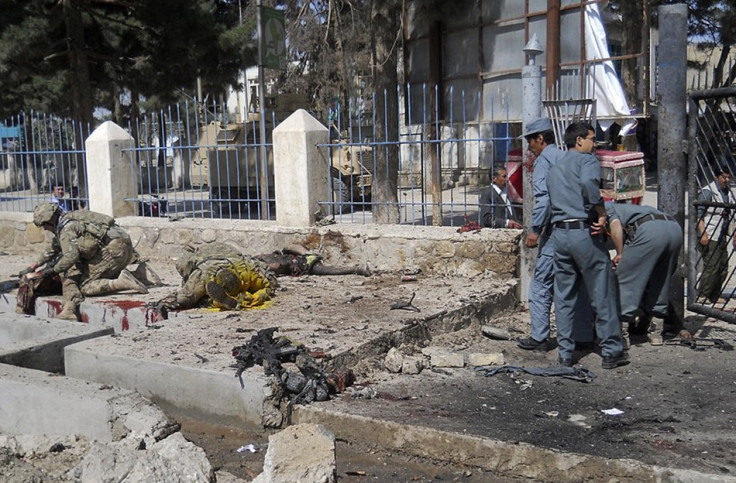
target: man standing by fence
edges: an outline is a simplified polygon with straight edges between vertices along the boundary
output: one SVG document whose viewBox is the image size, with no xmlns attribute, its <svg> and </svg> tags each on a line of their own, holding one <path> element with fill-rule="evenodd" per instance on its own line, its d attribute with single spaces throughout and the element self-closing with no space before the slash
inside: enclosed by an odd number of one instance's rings
<svg viewBox="0 0 736 483">
<path fill-rule="evenodd" d="M 728 275 L 729 261 L 728 248 L 730 239 L 736 247 L 736 239 L 731 228 L 731 223 L 734 215 L 733 211 L 736 200 L 730 188 L 731 175 L 725 166 L 716 165 L 713 169 L 715 180 L 702 189 L 698 197 L 698 201 L 704 203 L 713 203 L 718 205 L 698 206 L 698 213 L 697 234 L 699 242 L 697 247 L 702 257 L 703 265 L 703 270 L 697 285 L 697 290 L 699 297 L 705 297 L 710 303 L 715 303 L 721 295 L 724 283 Z"/>
<path fill-rule="evenodd" d="M 606 225 L 607 217 L 599 187 L 600 179 L 600 164 L 592 154 L 595 144 L 595 130 L 589 123 L 577 122 L 569 125 L 565 132 L 565 142 L 569 152 L 548 172 L 547 183 L 550 199 L 552 231 L 551 239 L 555 246 L 554 263 L 555 270 L 554 293 L 560 365 L 571 367 L 574 344 L 572 333 L 576 319 L 575 310 L 581 287 L 585 286 L 597 316 L 595 325 L 603 357 L 602 366 L 606 370 L 627 364 L 629 360 L 623 342 L 617 306 L 616 291 L 611 262 L 603 235 Z"/>
<path fill-rule="evenodd" d="M 493 228 L 502 228 L 521 229 L 522 226 L 510 201 L 507 194 L 506 189 L 508 173 L 505 167 L 499 165 L 493 168 L 491 173 L 492 181 L 492 185 L 482 193 L 480 199 L 480 210 L 482 223 L 484 227 Z"/>
</svg>

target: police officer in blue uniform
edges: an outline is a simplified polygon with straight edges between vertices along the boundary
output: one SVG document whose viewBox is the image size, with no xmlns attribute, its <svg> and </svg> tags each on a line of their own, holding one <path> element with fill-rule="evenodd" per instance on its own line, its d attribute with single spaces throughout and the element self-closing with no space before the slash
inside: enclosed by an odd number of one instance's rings
<svg viewBox="0 0 736 483">
<path fill-rule="evenodd" d="M 550 334 L 550 313 L 553 300 L 554 274 L 554 245 L 550 240 L 547 222 L 549 218 L 549 195 L 547 191 L 546 181 L 548 171 L 564 157 L 565 153 L 556 146 L 555 137 L 550 119 L 545 117 L 535 120 L 527 125 L 522 136 L 527 140 L 530 151 L 536 156 L 532 178 L 534 197 L 531 228 L 526 236 L 525 245 L 530 248 L 538 247 L 536 261 L 528 296 L 531 324 L 531 337 L 517 339 L 518 346 L 523 349 L 545 352 L 550 348 L 549 340 Z M 587 294 L 583 294 L 578 299 L 575 315 L 579 322 L 574 323 L 574 338 L 578 346 L 591 345 L 593 340 L 592 321 L 592 314 Z"/>
<path fill-rule="evenodd" d="M 650 206 L 606 202 L 605 206 L 608 214 L 611 238 L 617 253 L 613 260 L 619 291 L 621 320 L 629 323 L 629 334 L 646 334 L 652 316 L 668 320 L 670 308 L 670 280 L 677 267 L 677 263 L 683 241 L 683 234 L 680 225 L 671 217 Z M 667 332 L 680 331 L 681 327 L 664 328 Z"/>
<path fill-rule="evenodd" d="M 600 164 L 592 153 L 595 146 L 595 130 L 589 123 L 576 122 L 569 125 L 565 132 L 565 141 L 568 151 L 561 161 L 551 168 L 547 177 L 547 186 L 550 198 L 550 221 L 552 225 L 552 240 L 555 246 L 554 263 L 555 268 L 554 295 L 560 365 L 571 367 L 574 344 L 572 336 L 575 318 L 575 307 L 582 285 L 586 288 L 596 315 L 595 327 L 603 357 L 602 366 L 606 370 L 627 364 L 629 360 L 623 341 L 616 294 L 616 287 L 610 258 L 603 235 L 606 229 L 607 217 L 600 191 Z"/>
</svg>

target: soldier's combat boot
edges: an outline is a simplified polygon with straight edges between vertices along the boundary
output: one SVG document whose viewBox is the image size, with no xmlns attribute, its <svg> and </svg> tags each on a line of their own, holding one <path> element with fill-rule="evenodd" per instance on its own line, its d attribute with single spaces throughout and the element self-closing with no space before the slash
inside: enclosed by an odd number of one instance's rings
<svg viewBox="0 0 736 483">
<path fill-rule="evenodd" d="M 78 320 L 76 312 L 76 304 L 72 302 L 68 302 L 63 305 L 62 311 L 57 315 L 58 319 L 74 321 Z"/>
<path fill-rule="evenodd" d="M 148 265 L 145 261 L 140 261 L 136 269 L 132 273 L 135 278 L 144 283 L 148 287 L 154 286 L 155 287 L 163 286 L 164 285 L 160 278 Z"/>
<path fill-rule="evenodd" d="M 110 282 L 110 288 L 114 291 L 131 290 L 137 293 L 147 294 L 148 290 L 144 284 L 134 277 L 132 273 L 125 269 L 123 269 L 117 279 Z"/>
</svg>

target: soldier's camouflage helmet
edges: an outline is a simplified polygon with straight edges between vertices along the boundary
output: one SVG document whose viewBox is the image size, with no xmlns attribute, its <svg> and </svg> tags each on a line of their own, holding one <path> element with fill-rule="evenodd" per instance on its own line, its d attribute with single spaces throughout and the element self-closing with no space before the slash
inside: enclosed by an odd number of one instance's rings
<svg viewBox="0 0 736 483">
<path fill-rule="evenodd" d="M 35 208 L 33 216 L 33 223 L 40 228 L 43 224 L 48 223 L 60 212 L 60 207 L 53 203 L 45 202 L 40 204 Z"/>
<path fill-rule="evenodd" d="M 194 270 L 195 266 L 195 262 L 191 254 L 185 254 L 177 260 L 176 259 L 175 266 L 177 271 L 180 275 L 184 281 Z"/>
</svg>

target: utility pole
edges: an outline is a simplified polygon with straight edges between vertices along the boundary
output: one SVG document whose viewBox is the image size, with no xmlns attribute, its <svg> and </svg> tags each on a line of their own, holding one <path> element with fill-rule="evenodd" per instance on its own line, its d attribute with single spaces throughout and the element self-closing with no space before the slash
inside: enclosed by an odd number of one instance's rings
<svg viewBox="0 0 736 483">
<path fill-rule="evenodd" d="M 559 76 L 560 52 L 560 16 L 561 0 L 547 0 L 547 24 L 546 47 L 546 100 L 553 99 L 556 82 Z"/>
<path fill-rule="evenodd" d="M 659 7 L 659 32 L 666 32 L 666 41 L 660 42 L 658 53 L 658 122 L 657 133 L 658 139 L 657 160 L 659 185 L 658 196 L 658 209 L 674 217 L 681 226 L 685 226 L 685 206 L 686 166 L 685 147 L 682 142 L 687 139 L 686 119 L 687 11 L 687 4 L 682 3 L 671 5 L 663 5 Z M 676 318 L 672 322 L 682 322 L 684 318 L 684 272 L 680 266 L 671 280 L 670 297 L 673 305 L 670 309 L 670 317 Z M 685 260 L 684 250 L 679 259 Z"/>
<path fill-rule="evenodd" d="M 259 174 L 261 206 L 261 216 L 268 216 L 269 205 L 268 200 L 269 195 L 268 190 L 268 154 L 266 144 L 266 122 L 265 99 L 265 88 L 264 45 L 262 19 L 262 0 L 256 0 L 257 10 L 257 15 L 258 51 L 259 55 L 258 68 L 259 90 L 260 136 L 259 136 L 261 168 Z"/>
</svg>

